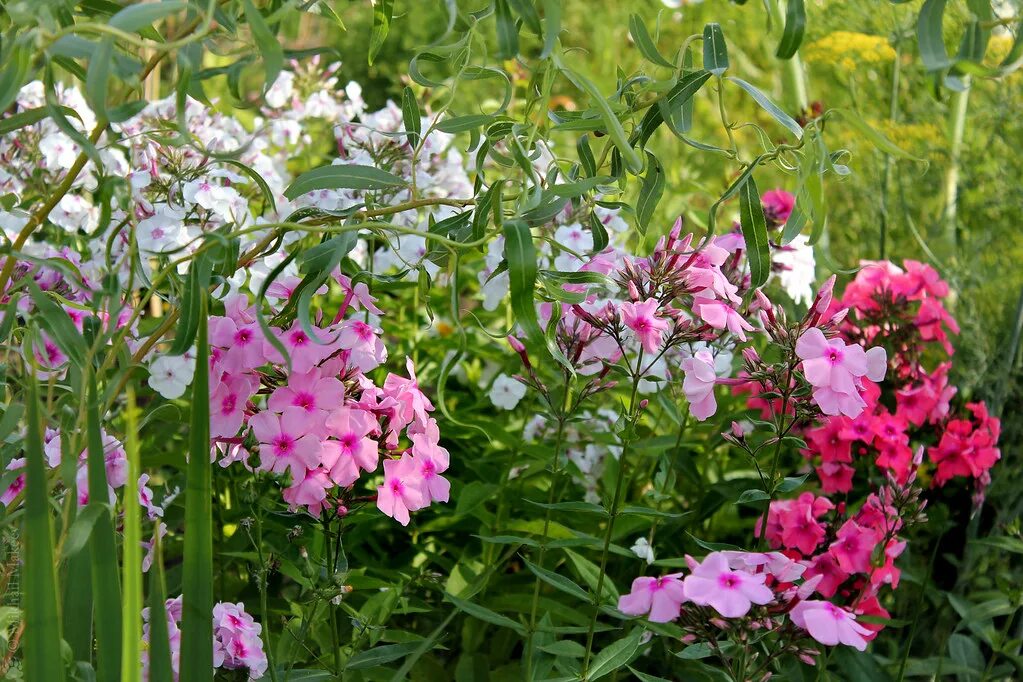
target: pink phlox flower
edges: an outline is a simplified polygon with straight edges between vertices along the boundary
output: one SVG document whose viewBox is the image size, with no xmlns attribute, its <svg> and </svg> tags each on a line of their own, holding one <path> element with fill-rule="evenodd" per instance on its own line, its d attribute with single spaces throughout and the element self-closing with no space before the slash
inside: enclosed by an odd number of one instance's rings
<svg viewBox="0 0 1023 682">
<path fill-rule="evenodd" d="M 728 304 L 706 296 L 706 290 L 694 297 L 692 307 L 694 313 L 710 326 L 719 330 L 726 329 L 742 341 L 748 340 L 744 332 L 755 329 L 735 309 Z"/>
<path fill-rule="evenodd" d="M 275 335 L 287 352 L 291 362 L 291 371 L 301 374 L 307 373 L 338 349 L 337 335 L 329 330 L 320 330 L 318 334 L 319 343 L 310 337 L 297 321 L 287 331 L 274 330 Z M 281 354 L 269 341 L 264 341 L 263 351 L 267 359 L 279 364 L 285 364 L 285 359 Z"/>
<path fill-rule="evenodd" d="M 857 622 L 853 614 L 827 601 L 807 600 L 797 604 L 789 614 L 794 624 L 804 629 L 819 643 L 832 647 L 840 643 L 851 646 L 861 651 L 865 650 L 867 643 L 863 636 L 870 635 L 869 631 Z"/>
<path fill-rule="evenodd" d="M 865 351 L 858 344 L 846 345 L 841 339 L 835 338 L 828 340 L 819 328 L 813 327 L 802 334 L 796 343 L 796 354 L 802 361 L 803 372 L 807 380 L 814 388 L 813 397 L 824 413 L 831 415 L 843 414 L 849 417 L 856 417 L 867 406 L 859 393 L 862 385 L 859 379 L 864 376 L 874 382 L 883 380 L 887 367 L 886 351 L 880 346 Z"/>
<path fill-rule="evenodd" d="M 277 474 L 289 470 L 294 480 L 303 480 L 307 470 L 316 468 L 320 463 L 320 439 L 309 432 L 310 420 L 305 410 L 298 407 L 289 406 L 279 415 L 269 410 L 258 413 L 249 418 L 249 423 L 260 446 L 261 468 Z"/>
<path fill-rule="evenodd" d="M 387 358 L 387 350 L 379 336 L 379 330 L 360 320 L 348 319 L 341 323 L 337 328 L 339 332 L 338 338 L 340 347 L 348 351 L 349 363 L 363 373 L 371 371 L 385 362 Z"/>
<path fill-rule="evenodd" d="M 282 492 L 282 497 L 293 512 L 300 507 L 305 507 L 312 516 L 319 517 L 323 509 L 327 494 L 327 490 L 334 487 L 334 483 L 324 468 L 319 467 L 305 471 L 304 478 L 294 480 L 291 486 L 286 488 Z"/>
<path fill-rule="evenodd" d="M 822 462 L 839 462 L 850 463 L 852 459 L 851 450 L 852 440 L 846 438 L 845 432 L 850 420 L 844 417 L 832 417 L 824 420 L 822 425 L 816 428 L 808 430 L 805 435 L 806 440 L 811 446 L 809 452 L 820 455 Z"/>
<path fill-rule="evenodd" d="M 813 558 L 804 575 L 808 578 L 820 577 L 816 590 L 822 595 L 829 598 L 835 595 L 840 585 L 849 578 L 849 574 L 843 571 L 834 556 L 829 552 L 825 552 Z"/>
<path fill-rule="evenodd" d="M 765 215 L 768 221 L 778 225 L 785 223 L 788 219 L 795 205 L 795 199 L 794 195 L 784 190 L 776 189 L 765 192 L 761 197 L 761 201 Z"/>
<path fill-rule="evenodd" d="M 428 501 L 422 491 L 422 483 L 418 469 L 409 454 L 405 454 L 399 459 L 388 459 L 384 461 L 384 484 L 378 487 L 377 506 L 385 514 L 393 518 L 406 527 L 410 520 L 410 513 L 427 505 Z"/>
<path fill-rule="evenodd" d="M 323 375 L 318 368 L 302 374 L 293 373 L 289 376 L 287 384 L 276 389 L 266 403 L 270 409 L 280 413 L 289 406 L 298 407 L 306 411 L 310 418 L 316 433 L 322 436 L 325 421 L 329 412 L 344 403 L 345 392 L 344 385 L 335 377 Z"/>
<path fill-rule="evenodd" d="M 786 547 L 797 549 L 805 555 L 811 555 L 816 548 L 826 536 L 826 528 L 816 520 L 833 509 L 834 505 L 826 497 L 817 497 L 806 491 L 779 512 L 781 528 L 781 540 Z"/>
<path fill-rule="evenodd" d="M 752 574 L 745 571 L 734 571 L 730 569 L 725 555 L 720 552 L 712 552 L 683 581 L 685 597 L 696 604 L 710 606 L 723 616 L 733 618 L 744 616 L 754 604 L 764 605 L 774 600 L 774 593 L 765 584 L 766 574 Z"/>
<path fill-rule="evenodd" d="M 340 486 L 347 487 L 351 485 L 359 478 L 360 469 L 368 472 L 376 469 L 379 456 L 379 447 L 377 441 L 370 437 L 378 425 L 369 412 L 355 407 L 342 407 L 332 412 L 326 420 L 326 432 L 334 439 L 324 443 L 324 466 L 329 470 L 331 479 Z"/>
<path fill-rule="evenodd" d="M 400 407 L 396 417 L 403 427 L 414 422 L 424 428 L 429 418 L 427 413 L 433 411 L 434 407 L 430 400 L 420 389 L 411 358 L 406 358 L 406 368 L 409 374 L 409 378 L 401 377 L 390 372 L 385 379 L 383 390 L 386 395 L 396 400 Z"/>
<path fill-rule="evenodd" d="M 210 344 L 225 349 L 218 362 L 223 371 L 234 374 L 245 372 L 261 366 L 267 362 L 267 356 L 264 349 L 266 343 L 264 333 L 256 322 L 239 324 L 236 320 L 230 317 L 211 317 L 209 321 Z"/>
<path fill-rule="evenodd" d="M 26 483 L 26 479 L 24 474 L 19 474 L 10 483 L 0 496 L 0 502 L 5 506 L 9 506 L 14 499 L 24 490 Z M 27 460 L 24 458 L 12 458 L 6 467 L 5 471 L 14 471 L 25 468 Z"/>
<path fill-rule="evenodd" d="M 365 309 L 374 314 L 379 315 L 385 314 L 380 308 L 376 306 L 376 300 L 369 292 L 368 285 L 364 282 L 359 282 L 353 285 L 350 278 L 340 272 L 339 268 L 334 271 L 333 276 L 339 283 L 348 298 L 353 310 Z"/>
<path fill-rule="evenodd" d="M 670 321 L 656 316 L 660 304 L 654 299 L 648 299 L 640 303 L 623 302 L 620 306 L 623 323 L 632 331 L 646 352 L 651 353 L 656 353 L 662 341 L 664 332 L 670 328 Z"/>
<path fill-rule="evenodd" d="M 258 379 L 250 375 L 224 375 L 222 379 L 213 390 L 210 397 L 210 438 L 227 437 L 232 437 L 236 435 L 243 424 L 246 404 L 258 388 Z"/>
<path fill-rule="evenodd" d="M 149 519 L 154 520 L 163 516 L 164 512 L 163 508 L 154 504 L 153 492 L 147 485 L 151 477 L 146 473 L 142 473 L 139 478 L 137 484 L 139 503 L 142 508 L 146 510 Z"/>
<path fill-rule="evenodd" d="M 692 356 L 682 360 L 681 367 L 684 373 L 683 390 L 689 403 L 690 412 L 697 420 L 702 421 L 716 413 L 717 405 L 713 390 L 717 379 L 714 358 L 709 350 L 699 350 Z"/>
<path fill-rule="evenodd" d="M 859 525 L 856 521 L 850 519 L 844 523 L 837 533 L 837 540 L 830 545 L 829 551 L 835 558 L 840 568 L 847 573 L 869 573 L 871 566 L 871 556 L 875 547 L 881 539 L 879 532 Z"/>
<path fill-rule="evenodd" d="M 450 458 L 449 451 L 439 445 L 439 431 L 435 420 L 431 418 L 424 429 L 411 434 L 412 445 L 411 452 L 413 461 L 418 468 L 423 484 L 423 492 L 433 501 L 446 502 L 449 500 L 450 484 L 445 478 L 439 475 L 448 469 Z"/>
<path fill-rule="evenodd" d="M 631 592 L 620 597 L 618 603 L 618 610 L 627 615 L 634 616 L 647 616 L 648 620 L 659 623 L 669 622 L 679 617 L 682 604 L 685 600 L 683 583 L 680 579 L 681 574 L 677 573 L 658 577 L 637 577 L 632 583 Z"/>
</svg>

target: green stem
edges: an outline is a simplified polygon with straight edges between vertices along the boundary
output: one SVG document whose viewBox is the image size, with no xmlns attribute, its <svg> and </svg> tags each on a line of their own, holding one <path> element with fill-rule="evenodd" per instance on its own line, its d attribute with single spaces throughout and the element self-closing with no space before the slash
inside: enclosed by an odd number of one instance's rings
<svg viewBox="0 0 1023 682">
<path fill-rule="evenodd" d="M 880 211 L 879 260 L 885 260 L 887 251 L 887 235 L 889 223 L 889 196 L 893 158 L 890 154 L 885 154 L 880 197 Z M 897 122 L 898 115 L 899 91 L 901 76 L 901 41 L 895 43 L 895 59 L 893 67 L 889 112 L 889 121 L 893 124 Z"/>
<path fill-rule="evenodd" d="M 943 222 L 946 241 L 950 247 L 951 253 L 955 253 L 960 241 L 960 235 L 957 225 L 957 214 L 958 190 L 960 175 L 960 164 L 970 88 L 970 81 L 968 75 L 964 79 L 965 88 L 953 96 L 952 116 L 949 127 L 950 145 L 950 156 L 949 165 L 946 170 L 944 183 L 945 195 Z"/>
<path fill-rule="evenodd" d="M 267 585 L 269 574 L 269 567 L 264 558 L 262 548 L 262 509 L 260 508 L 254 515 L 256 527 L 256 536 L 255 543 L 259 565 L 258 586 L 260 597 L 260 612 L 262 623 L 265 648 L 271 682 L 277 682 L 277 673 L 274 662 L 274 652 L 271 637 L 267 593 Z"/>
<path fill-rule="evenodd" d="M 641 350 L 633 379 L 628 411 L 628 418 L 623 437 L 622 450 L 618 464 L 618 473 L 602 549 L 598 578 L 594 598 L 594 610 L 588 628 L 586 648 L 582 666 L 582 679 L 586 678 L 591 657 L 596 624 L 600 609 L 599 605 L 602 600 L 602 594 L 610 545 L 619 508 L 628 460 L 630 446 L 634 436 L 633 432 L 638 420 L 637 405 L 637 397 L 643 359 L 643 354 Z"/>
</svg>

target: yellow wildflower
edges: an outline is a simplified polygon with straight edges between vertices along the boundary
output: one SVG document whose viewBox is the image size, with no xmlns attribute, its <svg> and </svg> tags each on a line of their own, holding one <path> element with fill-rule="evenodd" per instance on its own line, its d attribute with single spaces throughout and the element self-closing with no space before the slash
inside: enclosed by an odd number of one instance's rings
<svg viewBox="0 0 1023 682">
<path fill-rule="evenodd" d="M 804 47 L 803 54 L 806 60 L 835 66 L 846 71 L 854 71 L 861 64 L 882 64 L 892 62 L 897 54 L 885 39 L 879 36 L 847 31 L 836 31 Z"/>
</svg>

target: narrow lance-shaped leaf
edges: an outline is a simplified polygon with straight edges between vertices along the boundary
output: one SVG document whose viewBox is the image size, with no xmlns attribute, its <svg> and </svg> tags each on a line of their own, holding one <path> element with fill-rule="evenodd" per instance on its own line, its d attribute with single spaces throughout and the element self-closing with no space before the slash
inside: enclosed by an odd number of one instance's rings
<svg viewBox="0 0 1023 682">
<path fill-rule="evenodd" d="M 182 581 L 183 593 L 180 678 L 199 682 L 213 679 L 213 640 L 212 619 L 213 597 L 212 492 L 212 476 L 210 459 L 209 416 L 209 359 L 207 304 L 207 294 L 204 290 L 200 299 L 195 372 L 192 385 L 189 454 L 186 479 L 184 551 Z"/>
<path fill-rule="evenodd" d="M 372 27 L 368 52 L 368 63 L 372 65 L 376 56 L 381 48 L 388 35 L 391 21 L 393 14 L 393 0 L 378 0 L 374 5 L 373 23 Z"/>
<path fill-rule="evenodd" d="M 641 233 L 645 235 L 650 221 L 663 193 L 665 182 L 665 173 L 663 167 L 657 158 L 647 150 L 647 171 L 644 177 L 636 207 L 637 219 L 637 225 Z"/>
<path fill-rule="evenodd" d="M 169 630 L 166 617 L 166 590 L 163 567 L 162 546 L 158 531 L 154 534 L 152 554 L 153 559 L 149 575 L 149 594 L 148 605 L 150 610 L 149 629 L 149 682 L 173 682 L 174 678 L 169 638 Z M 264 624 L 264 628 L 268 628 L 270 624 Z"/>
<path fill-rule="evenodd" d="M 141 513 L 139 499 L 135 489 L 135 482 L 139 480 L 140 474 L 137 409 L 133 387 L 129 385 L 126 390 L 126 405 L 124 414 L 125 428 L 125 450 L 128 467 L 127 483 L 123 497 L 123 511 L 124 537 L 122 567 L 123 571 L 122 640 L 121 682 L 139 682 L 141 678 L 141 655 L 140 644 L 142 635 L 141 618 L 142 601 L 141 532 Z"/>
<path fill-rule="evenodd" d="M 636 46 L 647 60 L 658 65 L 670 68 L 674 66 L 660 54 L 641 16 L 637 14 L 631 14 L 629 20 L 629 30 L 634 42 Z"/>
<path fill-rule="evenodd" d="M 749 175 L 739 191 L 740 205 L 740 222 L 751 272 L 751 288 L 758 288 L 766 282 L 770 273 L 770 254 L 767 233 L 766 220 L 757 187 L 753 176 Z"/>
<path fill-rule="evenodd" d="M 634 658 L 638 651 L 642 640 L 643 628 L 636 627 L 630 634 L 606 647 L 595 657 L 586 677 L 587 682 L 599 679 L 625 666 Z"/>
<path fill-rule="evenodd" d="M 57 590 L 53 551 L 53 540 L 46 470 L 43 449 L 43 436 L 39 401 L 34 377 L 29 376 L 27 382 L 26 487 L 24 529 L 23 540 L 25 545 L 23 588 L 25 627 L 23 650 L 26 679 L 54 681 L 58 682 L 65 679 L 61 647 L 61 625 L 58 613 Z"/>
<path fill-rule="evenodd" d="M 544 44 L 543 49 L 540 55 L 540 59 L 545 59 L 551 55 L 556 45 L 560 31 L 561 17 L 561 0 L 543 0 L 544 14 L 543 22 L 544 32 Z"/>
<path fill-rule="evenodd" d="M 803 134 L 802 127 L 790 116 L 786 113 L 778 106 L 763 92 L 751 84 L 739 78 L 731 77 L 725 80 L 727 80 L 735 83 L 753 97 L 755 101 L 777 121 L 783 126 L 794 134 L 797 139 L 801 138 Z"/>
<path fill-rule="evenodd" d="M 785 24 L 782 36 L 775 55 L 782 59 L 790 59 L 795 55 L 802 42 L 805 31 L 806 19 L 805 8 L 803 0 L 788 0 L 786 6 Z"/>
<path fill-rule="evenodd" d="M 351 164 L 325 166 L 303 173 L 296 178 L 284 192 L 285 197 L 291 200 L 309 192 L 324 189 L 343 189 L 378 190 L 399 187 L 405 184 L 402 179 L 386 171 L 370 166 Z"/>
<path fill-rule="evenodd" d="M 403 117 L 403 121 L 409 144 L 414 148 L 418 146 L 421 138 L 422 119 L 419 107 L 414 93 L 410 87 L 406 86 L 403 90 L 401 104 Z"/>
<path fill-rule="evenodd" d="M 918 43 L 921 59 L 928 71 L 938 71 L 948 68 L 951 64 L 943 38 L 942 29 L 943 19 L 947 0 L 926 0 L 920 11 L 917 24 L 917 33 Z"/>
<path fill-rule="evenodd" d="M 507 0 L 495 0 L 496 25 L 498 44 L 497 56 L 502 59 L 513 59 L 519 52 L 518 34 L 518 27 L 511 13 Z"/>
<path fill-rule="evenodd" d="M 708 23 L 703 30 L 703 43 L 704 69 L 716 76 L 721 76 L 729 66 L 729 60 L 723 32 L 719 23 Z"/>
<path fill-rule="evenodd" d="M 245 14 L 255 43 L 260 52 L 264 66 L 265 82 L 263 88 L 264 93 L 275 82 L 283 67 L 284 61 L 284 53 L 282 47 L 257 8 L 252 4 L 251 0 L 243 0 Z"/>
<path fill-rule="evenodd" d="M 604 121 L 607 133 L 619 151 L 626 166 L 632 173 L 637 174 L 642 170 L 643 166 L 642 160 L 630 144 L 625 134 L 623 127 L 607 101 L 593 82 L 584 76 L 567 68 L 563 65 L 559 65 L 562 71 L 574 85 L 588 94 L 593 105 L 599 110 Z"/>
<path fill-rule="evenodd" d="M 105 455 L 99 410 L 100 395 L 95 377 L 89 376 L 86 380 L 87 403 L 86 407 L 87 429 L 87 470 L 89 489 L 88 506 L 97 506 L 101 508 L 96 514 L 89 547 L 94 604 L 97 660 L 97 680 L 116 681 L 120 678 L 121 655 L 121 593 L 113 523 L 106 501 L 108 487 L 105 464 Z"/>
</svg>

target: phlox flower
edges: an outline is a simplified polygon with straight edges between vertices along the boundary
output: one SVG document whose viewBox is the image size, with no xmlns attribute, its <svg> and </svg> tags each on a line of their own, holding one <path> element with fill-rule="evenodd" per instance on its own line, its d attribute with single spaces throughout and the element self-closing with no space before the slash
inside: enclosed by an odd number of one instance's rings
<svg viewBox="0 0 1023 682">
<path fill-rule="evenodd" d="M 692 356 L 682 360 L 681 367 L 684 373 L 683 390 L 689 403 L 690 412 L 697 420 L 702 421 L 716 413 L 717 406 L 714 394 L 714 388 L 717 378 L 715 370 L 715 359 L 708 350 L 699 350 Z"/>
<path fill-rule="evenodd" d="M 670 325 L 669 321 L 655 316 L 659 305 L 658 301 L 654 299 L 648 299 L 642 303 L 625 302 L 621 304 L 620 309 L 623 323 L 632 331 L 646 352 L 651 353 L 656 353 L 662 341 L 663 333 L 669 329 Z"/>
<path fill-rule="evenodd" d="M 439 445 L 439 431 L 435 420 L 431 418 L 425 429 L 410 435 L 413 444 L 411 449 L 413 462 L 417 469 L 422 482 L 423 493 L 432 501 L 445 502 L 449 501 L 450 483 L 444 478 L 440 474 L 447 470 L 450 460 L 449 451 Z"/>
<path fill-rule="evenodd" d="M 813 327 L 802 334 L 796 343 L 796 354 L 802 360 L 803 372 L 808 382 L 814 387 L 813 396 L 814 400 L 825 414 L 832 415 L 843 414 L 849 417 L 857 417 L 867 404 L 858 394 L 862 384 L 858 380 L 864 376 L 876 382 L 883 380 L 887 367 L 887 357 L 884 348 L 879 346 L 866 351 L 856 344 L 846 345 L 841 339 L 835 338 L 828 340 L 819 328 Z"/>
<path fill-rule="evenodd" d="M 723 616 L 731 618 L 740 617 L 746 614 L 753 604 L 767 604 L 774 600 L 774 593 L 765 585 L 766 575 L 730 570 L 726 555 L 721 552 L 713 552 L 704 559 L 683 582 L 685 597 L 694 603 L 712 607 Z"/>
<path fill-rule="evenodd" d="M 314 369 L 304 373 L 293 373 L 289 375 L 287 384 L 276 389 L 267 402 L 269 409 L 280 412 L 290 406 L 302 408 L 310 418 L 314 431 L 319 435 L 323 434 L 324 423 L 329 413 L 343 403 L 345 392 L 344 385 L 335 377 L 323 375 L 320 369 Z"/>
<path fill-rule="evenodd" d="M 320 343 L 310 337 L 297 321 L 286 331 L 274 330 L 276 336 L 287 352 L 291 362 L 291 370 L 300 374 L 308 372 L 338 349 L 336 341 L 330 342 L 325 333 L 321 334 Z M 285 360 L 281 353 L 268 341 L 264 341 L 263 352 L 267 359 L 277 363 L 284 364 Z"/>
<path fill-rule="evenodd" d="M 659 577 L 638 577 L 633 581 L 630 593 L 619 597 L 618 608 L 621 612 L 631 616 L 646 616 L 652 622 L 664 623 L 673 620 L 679 616 L 682 602 L 686 601 L 681 574 L 671 574 Z"/>
<path fill-rule="evenodd" d="M 140 506 L 147 511 L 148 519 L 153 520 L 163 516 L 164 510 L 160 507 L 154 504 L 153 497 L 153 492 L 147 485 L 151 477 L 146 472 L 140 475 L 137 484 L 137 489 Z"/>
<path fill-rule="evenodd" d="M 286 407 L 282 414 L 278 415 L 271 411 L 260 412 L 250 417 L 249 423 L 260 446 L 261 467 L 276 474 L 289 470 L 294 480 L 303 480 L 306 470 L 316 468 L 320 462 L 320 440 L 309 432 L 310 421 L 305 411 L 298 407 Z"/>
<path fill-rule="evenodd" d="M 210 342 L 214 345 L 226 349 L 219 363 L 225 372 L 238 373 L 254 369 L 266 363 L 268 358 L 264 349 L 265 340 L 263 332 L 255 321 L 241 322 L 231 317 L 210 317 L 209 325 Z"/>
<path fill-rule="evenodd" d="M 378 330 L 363 321 L 350 319 L 343 321 L 339 327 L 338 343 L 340 347 L 348 352 L 349 363 L 363 373 L 371 371 L 387 360 L 387 350 L 378 335 Z"/>
<path fill-rule="evenodd" d="M 748 340 L 744 332 L 753 330 L 753 328 L 736 310 L 726 303 L 707 297 L 704 292 L 694 297 L 692 306 L 693 312 L 709 325 L 714 328 L 720 330 L 726 329 L 742 341 Z"/>
<path fill-rule="evenodd" d="M 235 436 L 243 425 L 246 405 L 249 399 L 258 387 L 258 382 L 255 378 L 248 375 L 224 375 L 221 381 L 214 387 L 210 397 L 210 434 L 211 438 Z"/>
<path fill-rule="evenodd" d="M 407 526 L 410 520 L 410 512 L 424 507 L 428 502 L 421 489 L 421 476 L 410 454 L 405 454 L 399 459 L 387 459 L 384 463 L 384 484 L 378 487 L 377 506 L 383 513 L 400 522 L 403 526 Z"/>
<path fill-rule="evenodd" d="M 342 407 L 332 412 L 326 419 L 326 431 L 334 440 L 324 441 L 322 454 L 324 466 L 329 470 L 331 479 L 340 486 L 347 487 L 353 484 L 359 477 L 360 469 L 368 472 L 375 470 L 378 462 L 378 443 L 369 435 L 378 429 L 378 424 L 371 414 L 364 410 L 352 407 Z"/>
<path fill-rule="evenodd" d="M 875 547 L 881 539 L 879 532 L 871 528 L 867 528 L 850 519 L 844 523 L 837 533 L 838 539 L 830 545 L 829 551 L 835 558 L 841 569 L 848 573 L 869 573 L 871 566 L 871 556 Z"/>
<path fill-rule="evenodd" d="M 494 380 L 488 395 L 491 401 L 495 406 L 505 410 L 512 410 L 521 400 L 526 395 L 527 389 L 525 385 L 506 374 L 501 373 Z"/>
<path fill-rule="evenodd" d="M 820 600 L 807 600 L 797 604 L 789 614 L 794 624 L 806 630 L 817 641 L 824 645 L 833 646 L 840 643 L 851 646 L 861 651 L 865 650 L 867 643 L 863 636 L 871 635 L 870 631 L 858 623 L 853 614 L 829 602 Z"/>
<path fill-rule="evenodd" d="M 318 516 L 322 511 L 324 502 L 327 496 L 327 490 L 335 485 L 322 467 L 317 467 L 306 471 L 302 479 L 294 481 L 292 485 L 282 491 L 282 497 L 292 510 L 305 506 L 313 516 Z"/>
<path fill-rule="evenodd" d="M 399 408 L 396 416 L 402 427 L 414 422 L 424 428 L 428 420 L 428 412 L 434 411 L 434 407 L 428 397 L 420 390 L 411 358 L 406 358 L 406 368 L 409 374 L 409 378 L 403 378 L 390 372 L 385 379 L 383 390 L 385 395 L 397 400 Z"/>
</svg>

